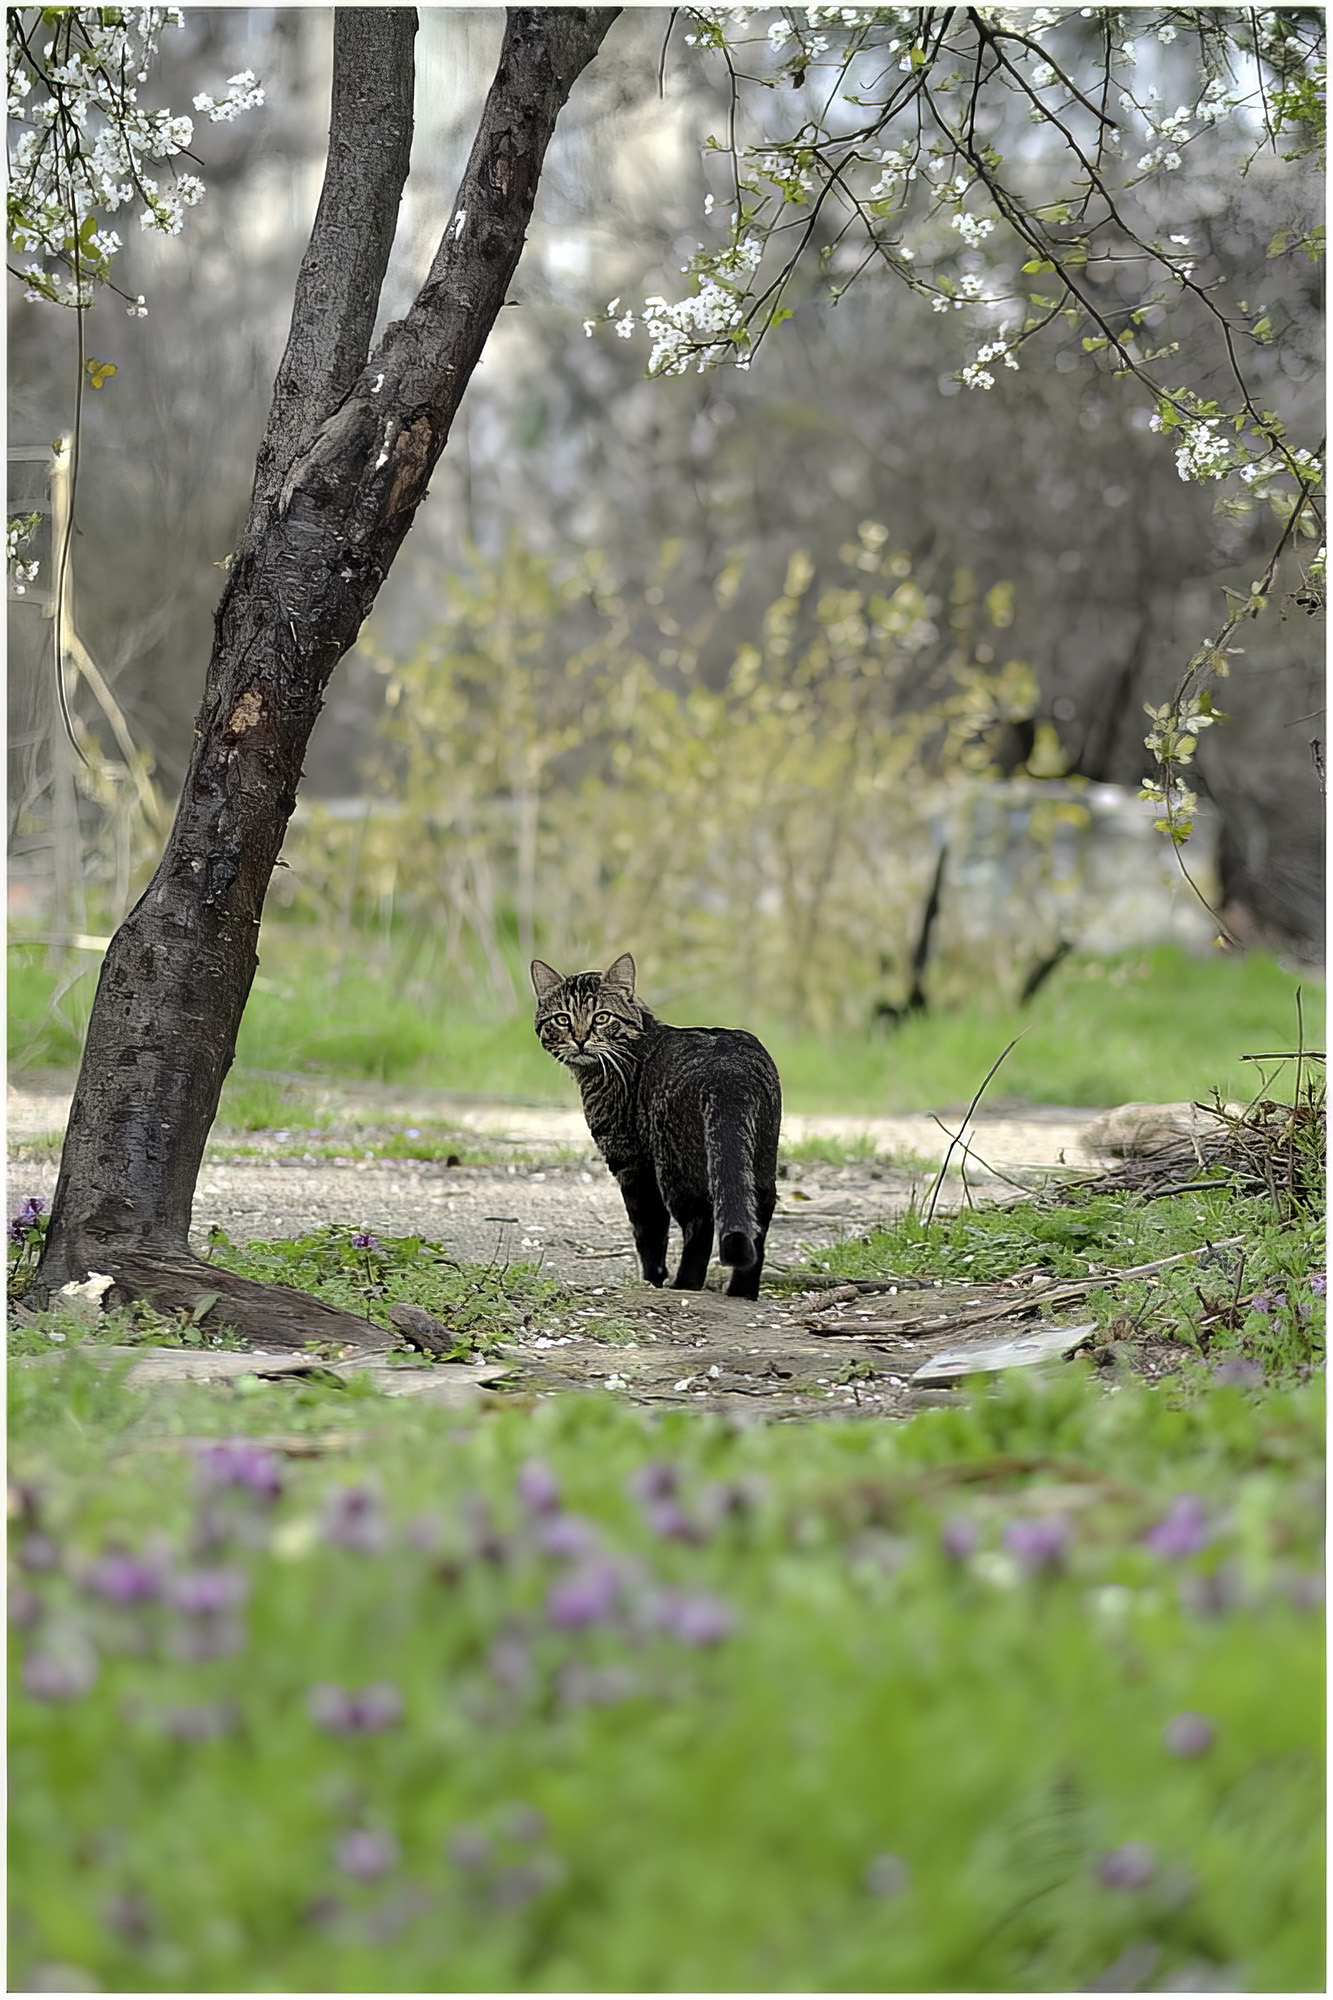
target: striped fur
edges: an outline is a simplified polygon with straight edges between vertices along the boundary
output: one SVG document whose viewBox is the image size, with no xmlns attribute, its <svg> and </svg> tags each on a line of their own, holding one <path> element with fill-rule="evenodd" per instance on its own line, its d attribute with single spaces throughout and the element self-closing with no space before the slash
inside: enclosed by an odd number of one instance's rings
<svg viewBox="0 0 1333 2000">
<path fill-rule="evenodd" d="M 563 976 L 538 959 L 532 963 L 537 1033 L 548 1053 L 571 1069 L 578 1083 L 589 1129 L 622 1191 L 644 1278 L 657 1285 L 665 1283 L 669 1223 L 673 1217 L 682 1230 L 683 1248 L 673 1287 L 692 1290 L 703 1287 L 716 1230 L 721 1261 L 730 1268 L 729 1295 L 756 1298 L 768 1229 L 776 1199 L 776 1163 L 782 1099 L 776 1067 L 760 1042 L 745 1030 L 673 1027 L 658 1020 L 636 996 L 634 960 L 626 953 L 604 973 L 584 972 Z"/>
</svg>

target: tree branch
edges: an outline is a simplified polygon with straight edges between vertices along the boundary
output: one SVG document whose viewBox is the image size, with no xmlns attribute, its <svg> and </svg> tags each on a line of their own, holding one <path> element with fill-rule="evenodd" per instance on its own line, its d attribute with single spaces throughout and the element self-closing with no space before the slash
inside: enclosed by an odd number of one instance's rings
<svg viewBox="0 0 1333 2000">
<path fill-rule="evenodd" d="M 334 9 L 334 46 L 330 130 L 325 175 L 316 217 L 298 277 L 289 338 L 275 381 L 268 423 L 259 452 L 246 540 L 260 532 L 293 462 L 346 397 L 365 365 L 410 159 L 413 122 L 415 8 L 396 7 L 341 7 Z"/>
</svg>

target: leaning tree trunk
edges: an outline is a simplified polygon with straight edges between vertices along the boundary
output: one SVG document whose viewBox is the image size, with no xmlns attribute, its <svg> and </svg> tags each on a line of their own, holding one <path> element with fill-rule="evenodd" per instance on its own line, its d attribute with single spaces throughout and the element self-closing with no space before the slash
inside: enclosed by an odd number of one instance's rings
<svg viewBox="0 0 1333 2000">
<path fill-rule="evenodd" d="M 214 645 L 192 755 L 174 824 L 154 879 L 110 942 L 97 989 L 36 1288 L 39 1296 L 92 1270 L 112 1274 L 121 1297 L 143 1297 L 168 1310 L 218 1293 L 215 1319 L 268 1344 L 379 1336 L 366 1323 L 291 1291 L 244 1282 L 193 1257 L 187 1243 L 195 1183 L 257 964 L 256 941 L 265 894 L 294 804 L 306 747 L 333 668 L 355 639 L 409 527 L 517 265 L 554 121 L 618 9 L 510 8 L 501 55 L 461 187 L 430 272 L 411 308 L 366 357 L 410 152 L 416 12 L 412 8 L 336 9 L 332 115 L 325 181 L 258 461 L 251 509 L 216 616 Z"/>
</svg>

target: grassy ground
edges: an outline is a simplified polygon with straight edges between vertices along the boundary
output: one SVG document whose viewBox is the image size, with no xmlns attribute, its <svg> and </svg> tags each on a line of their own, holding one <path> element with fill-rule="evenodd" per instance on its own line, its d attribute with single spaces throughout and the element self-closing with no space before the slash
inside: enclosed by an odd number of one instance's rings
<svg viewBox="0 0 1333 2000">
<path fill-rule="evenodd" d="M 985 1001 L 955 1013 L 912 1020 L 896 1031 L 796 1038 L 772 1021 L 750 1021 L 775 1051 L 790 1109 L 884 1113 L 966 1101 L 1006 1042 L 1027 1029 L 993 1087 L 996 1096 L 1086 1106 L 1201 1096 L 1215 1086 L 1231 1097 L 1248 1097 L 1255 1079 L 1242 1054 L 1296 1046 L 1295 979 L 1266 957 L 1192 959 L 1170 946 L 1111 959 L 1072 959 L 1057 969 L 1028 1009 L 997 1008 Z M 237 1059 L 242 1071 L 319 1072 L 563 1103 L 569 1086 L 535 1041 L 527 1012 L 485 1019 L 453 1002 L 416 995 L 387 960 L 377 974 L 366 953 L 339 971 L 305 931 L 271 925 L 262 935 L 262 971 L 242 1028 Z M 51 1013 L 52 978 L 39 947 L 10 950 L 10 1060 L 17 1065 L 75 1064 L 95 978 L 95 961 Z M 1306 981 L 1307 1043 L 1320 1047 L 1322 990 Z M 241 1077 L 245 1089 L 277 1088 Z"/>
<path fill-rule="evenodd" d="M 906 1425 L 736 1431 L 695 1417 L 647 1421 L 605 1399 L 577 1398 L 473 1421 L 303 1389 L 137 1396 L 75 1356 L 11 1382 L 12 1459 L 21 1509 L 11 1750 L 12 1982 L 138 1991 L 1071 1990 L 1091 1982 L 1304 1991 L 1322 1983 L 1320 1397 L 1313 1384 L 1257 1398 L 1240 1387 L 1090 1395 L 1080 1371 L 1039 1386 L 1020 1378 Z M 279 1432 L 325 1457 L 151 1448 L 184 1437 L 261 1438 Z"/>
<path fill-rule="evenodd" d="M 696 1414 L 645 1415 L 607 1396 L 492 1400 L 468 1418 L 329 1378 L 136 1392 L 75 1348 L 76 1323 L 24 1328 L 11 1346 L 11 1987 L 111 1991 L 817 1991 L 1318 1990 L 1323 1982 L 1321 1496 L 1324 1281 L 1319 1200 L 1286 1209 L 1221 1182 L 1157 1200 L 1097 1194 L 899 1224 L 820 1257 L 825 1271 L 989 1279 L 1026 1268 L 1068 1279 L 1215 1246 L 1183 1267 L 1094 1289 L 1087 1310 L 1122 1341 L 1150 1333 L 1181 1363 L 1158 1387 L 1077 1361 L 1037 1377 L 1016 1373 L 900 1424 L 815 1422 L 742 1429 Z M 1069 1102 L 1245 1091 L 1242 1051 L 1292 1045 L 1291 982 L 1265 961 L 1194 963 L 1156 954 L 1096 972 L 1065 967 L 1038 1001 L 1005 1089 Z M 262 991 L 246 1022 L 253 1067 L 296 1070 L 313 1057 L 473 1089 L 556 1094 L 527 1024 L 428 1023 L 369 984 L 322 988 L 313 973 L 293 999 Z M 532 1274 L 459 1270 L 426 1244 L 357 1244 L 351 1230 L 215 1255 L 365 1308 L 383 1284 L 440 1312 L 479 1350 L 528 1302 Z M 1012 1026 L 978 1015 L 835 1049 L 776 1042 L 794 1104 L 876 1110 L 969 1095 Z M 31 965 L 12 989 L 25 1048 L 67 1063 L 78 1043 L 42 1019 L 45 976 Z M 195 1343 L 202 1331 L 120 1314 L 101 1335 Z"/>
<path fill-rule="evenodd" d="M 675 1411 L 655 1419 L 604 1396 L 493 1404 L 467 1419 L 324 1379 L 137 1394 L 75 1350 L 53 1361 L 41 1326 L 19 1336 L 48 1362 L 10 1370 L 13 1667 L 11 1984 L 129 1991 L 774 1990 L 1312 1990 L 1323 1966 L 1321 1505 L 1324 1282 L 1317 1199 L 1288 1211 L 1221 1184 L 1158 1200 L 1093 1195 L 898 1225 L 820 1259 L 839 1270 L 992 1279 L 1025 1268 L 1063 1279 L 1217 1245 L 1187 1266 L 1092 1292 L 1095 1316 L 1173 1343 L 1180 1373 L 1155 1388 L 1075 1362 L 1037 1379 L 1017 1373 L 907 1422 L 747 1427 Z M 368 1306 L 391 1266 L 394 1292 L 451 1315 L 470 1345 L 531 1301 L 532 1274 L 461 1271 L 421 1244 L 357 1245 L 350 1234 L 216 1252 L 243 1268 Z"/>
</svg>

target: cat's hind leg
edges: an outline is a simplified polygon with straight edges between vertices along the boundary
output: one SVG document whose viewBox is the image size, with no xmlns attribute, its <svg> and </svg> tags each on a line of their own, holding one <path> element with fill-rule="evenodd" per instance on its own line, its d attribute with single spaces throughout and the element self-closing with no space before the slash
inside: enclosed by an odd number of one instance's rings
<svg viewBox="0 0 1333 2000">
<path fill-rule="evenodd" d="M 682 1256 L 671 1288 L 696 1290 L 704 1288 L 714 1235 L 714 1219 L 711 1205 L 705 1204 L 676 1217 L 681 1224 L 683 1236 Z"/>
<path fill-rule="evenodd" d="M 651 1168 L 626 1169 L 617 1176 L 625 1205 L 644 1279 L 655 1286 L 664 1286 L 667 1274 L 666 1258 L 670 1221 L 669 1213 Z"/>
</svg>

